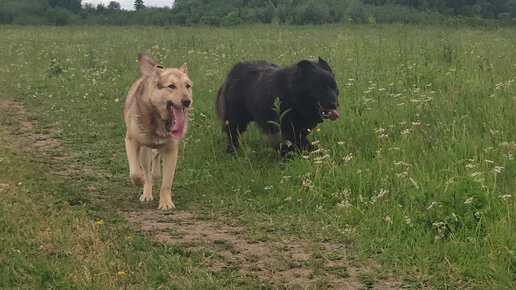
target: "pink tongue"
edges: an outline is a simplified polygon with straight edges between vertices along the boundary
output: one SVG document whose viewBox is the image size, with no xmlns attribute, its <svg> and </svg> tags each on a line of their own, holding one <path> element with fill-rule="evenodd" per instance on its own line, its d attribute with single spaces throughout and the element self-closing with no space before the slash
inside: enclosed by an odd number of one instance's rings
<svg viewBox="0 0 516 290">
<path fill-rule="evenodd" d="M 330 120 L 335 121 L 339 116 L 338 112 L 334 109 L 333 109 L 329 111 L 329 116 Z"/>
<path fill-rule="evenodd" d="M 170 132 L 170 136 L 175 139 L 180 139 L 182 136 L 184 128 L 184 115 L 183 110 L 182 108 L 178 108 L 174 106 L 170 106 L 172 107 L 175 120 L 173 129 Z"/>
</svg>

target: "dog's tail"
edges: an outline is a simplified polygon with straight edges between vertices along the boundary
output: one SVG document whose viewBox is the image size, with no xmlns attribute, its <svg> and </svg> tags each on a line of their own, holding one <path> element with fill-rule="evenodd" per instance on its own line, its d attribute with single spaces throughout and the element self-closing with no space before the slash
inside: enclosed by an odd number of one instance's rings
<svg viewBox="0 0 516 290">
<path fill-rule="evenodd" d="M 215 109 L 218 119 L 225 123 L 226 120 L 226 109 L 225 90 L 225 84 L 223 84 L 218 91 L 215 104 Z"/>
</svg>

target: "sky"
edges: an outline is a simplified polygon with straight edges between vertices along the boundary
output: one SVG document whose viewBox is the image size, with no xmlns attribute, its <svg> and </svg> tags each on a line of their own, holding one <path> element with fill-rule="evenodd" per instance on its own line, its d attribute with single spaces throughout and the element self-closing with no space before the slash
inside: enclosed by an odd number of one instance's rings
<svg viewBox="0 0 516 290">
<path fill-rule="evenodd" d="M 95 5 L 95 6 L 100 3 L 103 3 L 106 7 L 111 1 L 115 1 L 120 3 L 122 9 L 127 10 L 133 10 L 134 8 L 134 0 L 82 0 L 82 4 L 85 4 L 90 3 Z M 144 5 L 150 7 L 163 7 L 168 6 L 168 7 L 172 6 L 173 0 L 143 0 Z"/>
</svg>

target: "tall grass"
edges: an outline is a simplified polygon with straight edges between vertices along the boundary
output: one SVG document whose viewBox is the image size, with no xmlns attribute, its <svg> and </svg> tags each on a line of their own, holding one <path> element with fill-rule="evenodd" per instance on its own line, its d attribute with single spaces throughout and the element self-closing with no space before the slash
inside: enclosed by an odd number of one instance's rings
<svg viewBox="0 0 516 290">
<path fill-rule="evenodd" d="M 95 184 L 109 202 L 94 210 L 98 211 L 137 208 L 139 190 L 130 185 L 124 147 L 123 102 L 128 89 L 139 76 L 136 60 L 137 52 L 145 52 L 166 66 L 178 66 L 187 61 L 194 86 L 194 111 L 188 132 L 182 146 L 173 190 L 176 207 L 196 212 L 231 217 L 250 228 L 265 231 L 265 225 L 272 227 L 268 236 L 294 235 L 304 239 L 345 244 L 364 262 L 370 257 L 388 268 L 389 275 L 409 277 L 422 287 L 474 287 L 507 288 L 516 287 L 516 211 L 516 129 L 516 33 L 510 29 L 484 29 L 401 26 L 348 26 L 327 25 L 298 27 L 280 26 L 245 26 L 229 28 L 135 27 L 2 28 L 0 67 L 2 91 L 7 97 L 23 104 L 40 130 L 53 134 L 77 154 L 74 166 L 91 168 L 95 172 L 79 182 Z M 225 138 L 214 115 L 214 97 L 231 65 L 242 59 L 263 59 L 282 65 L 317 56 L 324 58 L 333 67 L 341 93 L 338 121 L 322 123 L 310 136 L 318 150 L 284 162 L 267 145 L 267 139 L 253 125 L 242 138 L 242 149 L 231 155 L 225 153 Z"/>
</svg>

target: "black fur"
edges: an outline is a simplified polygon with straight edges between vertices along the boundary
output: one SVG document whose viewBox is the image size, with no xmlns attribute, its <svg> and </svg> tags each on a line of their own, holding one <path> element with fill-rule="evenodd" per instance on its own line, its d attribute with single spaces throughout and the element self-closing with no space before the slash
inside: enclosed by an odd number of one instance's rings
<svg viewBox="0 0 516 290">
<path fill-rule="evenodd" d="M 236 63 L 229 72 L 225 82 L 218 91 L 216 102 L 216 112 L 218 117 L 223 123 L 223 131 L 227 133 L 227 152 L 233 152 L 238 146 L 238 134 L 243 133 L 251 121 L 255 121 L 262 130 L 271 136 L 271 145 L 283 155 L 291 151 L 311 150 L 312 146 L 307 138 L 308 129 L 312 129 L 319 123 L 323 122 L 323 110 L 337 109 L 339 91 L 337 87 L 333 71 L 325 61 L 320 58 L 315 61 L 303 60 L 290 66 L 281 68 L 275 64 L 264 61 L 244 61 Z M 280 145 L 278 135 L 278 127 L 269 121 L 281 124 L 281 131 L 282 139 L 290 141 Z M 280 115 L 273 109 L 276 98 L 280 98 Z M 279 118 L 285 111 L 286 112 L 280 123 Z"/>
</svg>

